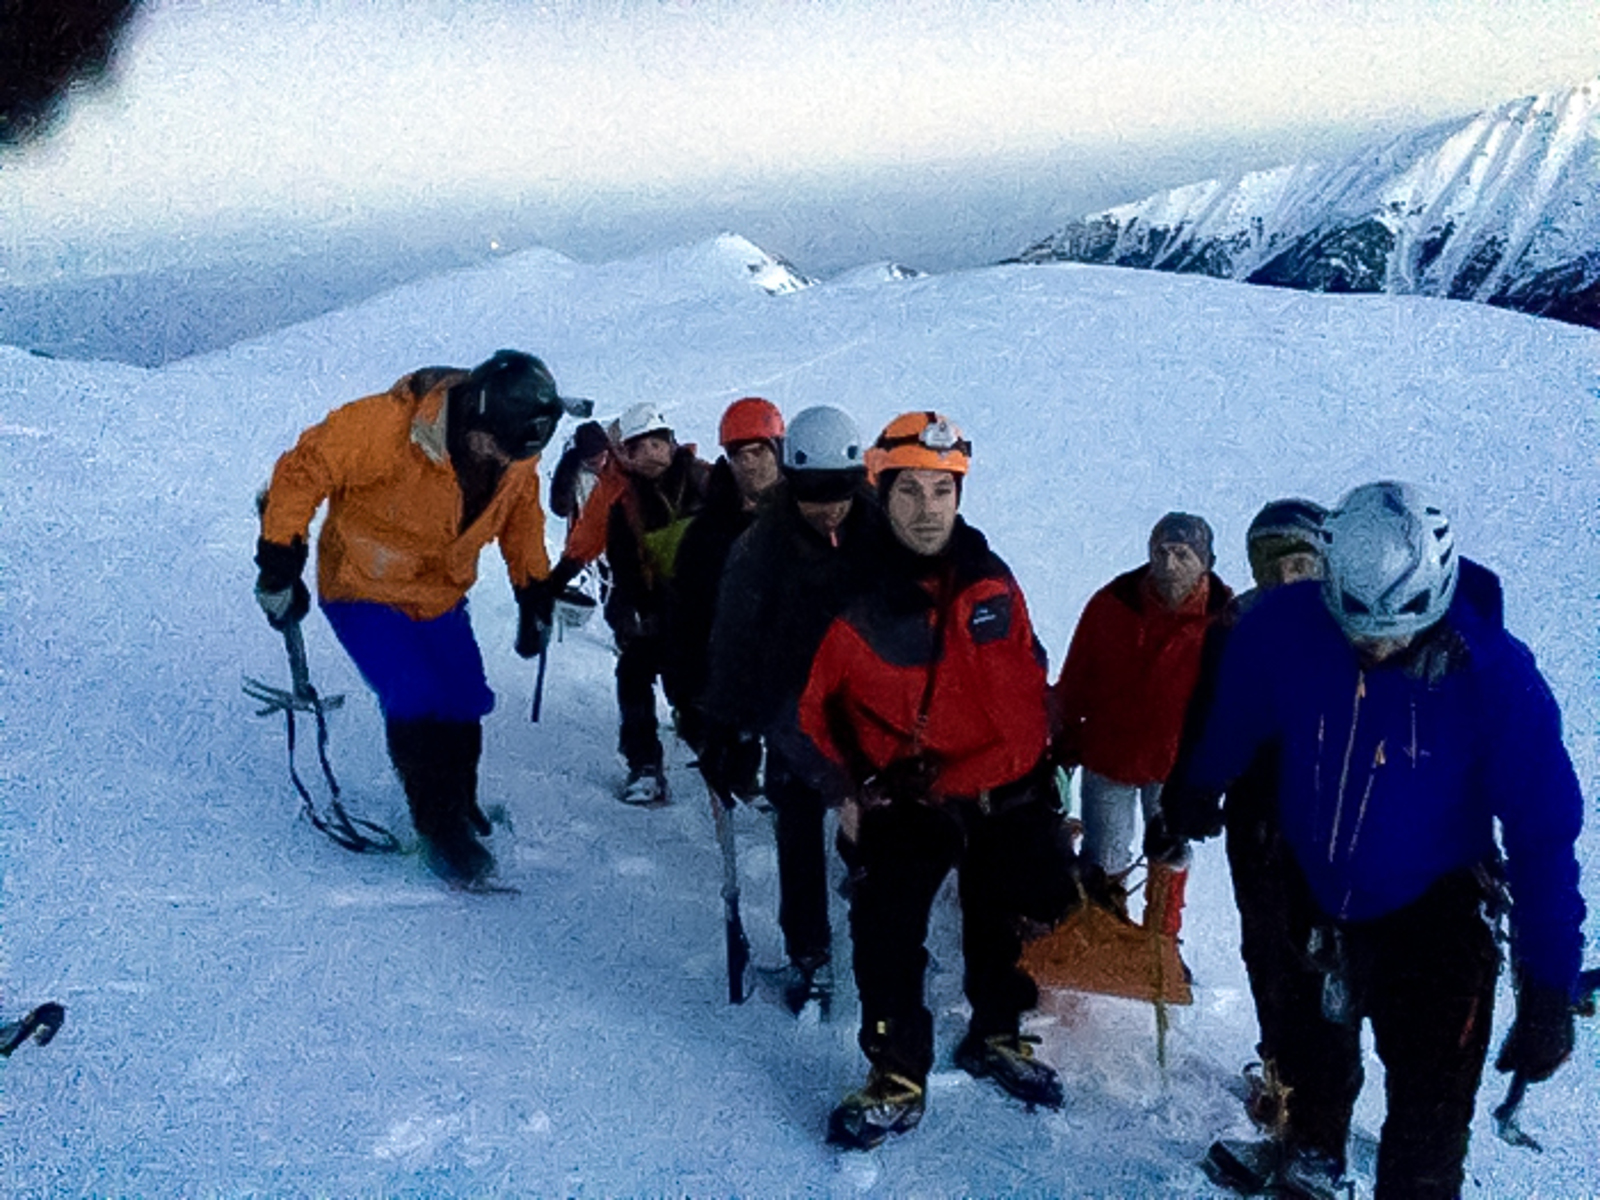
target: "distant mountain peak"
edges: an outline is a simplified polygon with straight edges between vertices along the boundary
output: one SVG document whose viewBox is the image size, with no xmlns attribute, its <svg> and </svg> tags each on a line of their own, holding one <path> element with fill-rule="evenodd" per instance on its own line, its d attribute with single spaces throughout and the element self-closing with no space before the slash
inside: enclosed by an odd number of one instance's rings
<svg viewBox="0 0 1600 1200">
<path fill-rule="evenodd" d="M 1599 78 L 1569 89 L 1513 100 L 1473 116 L 1409 131 L 1336 162 L 1304 162 L 1190 184 L 1086 216 L 1021 252 L 1019 262 L 1073 261 L 1142 267 L 1319 291 L 1418 294 L 1478 301 L 1600 328 L 1600 82 Z"/>
<path fill-rule="evenodd" d="M 716 252 L 735 259 L 742 263 L 754 283 L 763 290 L 774 295 L 790 293 L 812 286 L 815 281 L 801 273 L 793 264 L 783 257 L 769 253 L 741 235 L 725 232 L 716 237 L 710 245 Z"/>
</svg>

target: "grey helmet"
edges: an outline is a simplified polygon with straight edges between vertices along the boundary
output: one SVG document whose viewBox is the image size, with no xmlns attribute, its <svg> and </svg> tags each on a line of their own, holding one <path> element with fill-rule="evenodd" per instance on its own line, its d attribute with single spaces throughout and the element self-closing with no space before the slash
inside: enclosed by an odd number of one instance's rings
<svg viewBox="0 0 1600 1200">
<path fill-rule="evenodd" d="M 782 450 L 784 471 L 793 497 L 803 502 L 837 502 L 853 496 L 864 484 L 867 472 L 860 430 L 853 418 L 837 407 L 822 405 L 804 409 L 789 422 Z"/>
<path fill-rule="evenodd" d="M 1410 484 L 1386 481 L 1360 486 L 1348 493 L 1323 523 L 1326 566 L 1323 593 L 1326 606 L 1350 638 L 1386 638 L 1412 636 L 1442 620 L 1453 598 L 1460 572 L 1450 522 L 1443 510 Z"/>
<path fill-rule="evenodd" d="M 783 449 L 783 466 L 792 471 L 865 470 L 864 452 L 859 427 L 849 415 L 837 407 L 822 405 L 804 409 L 789 422 Z"/>
</svg>

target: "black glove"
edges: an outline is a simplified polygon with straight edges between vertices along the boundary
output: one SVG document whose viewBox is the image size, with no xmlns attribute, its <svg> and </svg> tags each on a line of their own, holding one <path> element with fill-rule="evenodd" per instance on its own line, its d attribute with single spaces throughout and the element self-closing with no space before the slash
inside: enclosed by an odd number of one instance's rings
<svg viewBox="0 0 1600 1200">
<path fill-rule="evenodd" d="M 583 570 L 583 564 L 573 559 L 563 555 L 552 570 L 545 583 L 550 595 L 554 597 L 560 594 Z"/>
<path fill-rule="evenodd" d="M 296 538 L 287 546 L 258 538 L 255 560 L 259 570 L 255 591 L 256 599 L 273 629 L 283 631 L 300 622 L 310 611 L 310 595 L 301 577 L 308 555 L 304 539 Z"/>
<path fill-rule="evenodd" d="M 551 579 L 534 581 L 515 591 L 519 612 L 518 628 L 515 643 L 515 652 L 524 659 L 536 657 L 548 647 L 552 627 L 555 595 L 559 588 L 551 589 Z"/>
<path fill-rule="evenodd" d="M 1524 978 L 1519 981 L 1516 1017 L 1496 1060 L 1496 1069 L 1501 1072 L 1516 1072 L 1532 1084 L 1548 1080 L 1570 1055 L 1574 1047 L 1574 1014 L 1570 999 L 1564 990 L 1531 982 Z"/>
<path fill-rule="evenodd" d="M 741 770 L 750 736 L 730 726 L 708 723 L 704 728 L 702 746 L 697 759 L 697 765 L 710 790 L 731 807 L 736 796 L 741 779 Z"/>
<path fill-rule="evenodd" d="M 1221 833 L 1224 827 L 1223 792 L 1180 784 L 1164 787 L 1161 799 L 1161 810 L 1168 836 L 1185 841 L 1204 841 Z"/>
<path fill-rule="evenodd" d="M 919 803 L 927 800 L 938 778 L 939 768 L 935 759 L 927 753 L 919 753 L 892 761 L 865 781 L 862 786 L 862 801 L 867 808 L 886 804 L 904 804 Z"/>
<path fill-rule="evenodd" d="M 1164 812 L 1156 812 L 1145 825 L 1143 844 L 1143 853 L 1148 863 L 1176 866 L 1186 862 L 1188 855 L 1188 841 L 1170 831 Z"/>
<path fill-rule="evenodd" d="M 707 745 L 707 723 L 701 710 L 691 702 L 675 706 L 673 711 L 674 727 L 678 738 L 691 748 L 698 758 Z"/>
</svg>

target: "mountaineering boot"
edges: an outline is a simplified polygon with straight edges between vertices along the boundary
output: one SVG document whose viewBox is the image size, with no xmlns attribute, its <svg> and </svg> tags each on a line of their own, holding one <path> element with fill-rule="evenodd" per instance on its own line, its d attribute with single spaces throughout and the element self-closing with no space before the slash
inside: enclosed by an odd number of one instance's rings
<svg viewBox="0 0 1600 1200">
<path fill-rule="evenodd" d="M 1064 1102 L 1064 1091 L 1057 1073 L 1050 1067 L 1034 1057 L 1032 1047 L 1039 1039 L 1014 1033 L 1005 1033 L 982 1036 L 970 1030 L 953 1054 L 955 1064 L 976 1078 L 991 1078 L 1007 1092 L 1028 1104 L 1058 1109 Z"/>
<path fill-rule="evenodd" d="M 474 835 L 477 771 L 482 742 L 481 724 L 474 722 L 451 722 L 432 719 L 389 720 L 385 723 L 390 754 L 403 785 L 428 869 L 453 885 L 468 886 L 482 882 L 495 868 L 493 856 Z"/>
<path fill-rule="evenodd" d="M 1342 1163 L 1333 1155 L 1306 1147 L 1298 1147 L 1290 1152 L 1279 1180 L 1280 1186 L 1285 1195 L 1302 1200 L 1355 1200 L 1358 1194 L 1355 1181 L 1346 1174 Z"/>
<path fill-rule="evenodd" d="M 1201 1163 L 1202 1169 L 1213 1182 L 1244 1195 L 1274 1195 L 1279 1191 L 1285 1148 L 1277 1139 L 1236 1139 L 1224 1138 L 1212 1143 Z"/>
<path fill-rule="evenodd" d="M 658 807 L 668 803 L 666 780 L 662 768 L 658 765 L 632 768 L 619 798 L 626 804 L 643 807 Z"/>
<path fill-rule="evenodd" d="M 846 1096 L 830 1115 L 827 1142 L 847 1148 L 867 1150 L 882 1144 L 889 1136 L 909 1131 L 919 1123 L 925 1110 L 925 1090 L 921 1082 L 874 1064 L 864 1086 Z"/>
<path fill-rule="evenodd" d="M 834 981 L 831 956 L 825 955 L 798 958 L 790 962 L 782 971 L 780 982 L 785 1005 L 793 1015 L 799 1016 L 808 1003 L 814 1002 L 818 1005 L 820 1016 L 826 1021 L 830 1016 Z"/>
<path fill-rule="evenodd" d="M 461 827 L 431 838 L 424 838 L 424 859 L 431 871 L 453 886 L 468 888 L 481 884 L 494 872 L 496 864 L 491 852 L 479 842 L 469 829 Z"/>
</svg>

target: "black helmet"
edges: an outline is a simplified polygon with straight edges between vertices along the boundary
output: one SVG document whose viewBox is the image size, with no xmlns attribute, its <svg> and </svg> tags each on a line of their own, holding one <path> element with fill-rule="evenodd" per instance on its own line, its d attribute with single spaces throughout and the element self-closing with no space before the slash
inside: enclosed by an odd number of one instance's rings
<svg viewBox="0 0 1600 1200">
<path fill-rule="evenodd" d="M 1309 543 L 1320 543 L 1322 526 L 1328 511 L 1321 505 L 1307 499 L 1289 498 L 1271 502 L 1264 506 L 1251 522 L 1247 534 L 1247 542 L 1266 536 L 1295 536 Z"/>
<path fill-rule="evenodd" d="M 1279 559 L 1295 553 L 1311 553 L 1321 558 L 1325 548 L 1323 524 L 1328 514 L 1324 507 L 1312 501 L 1299 498 L 1287 498 L 1268 503 L 1253 519 L 1247 531 L 1247 551 L 1253 576 L 1259 581 L 1264 578 L 1269 567 Z"/>
<path fill-rule="evenodd" d="M 562 415 L 570 410 L 574 402 L 562 399 L 550 372 L 539 358 L 516 350 L 499 350 L 488 360 L 472 369 L 459 388 L 459 409 L 467 429 L 481 429 L 491 434 L 501 449 L 513 459 L 527 459 L 540 453 L 551 440 Z"/>
</svg>

